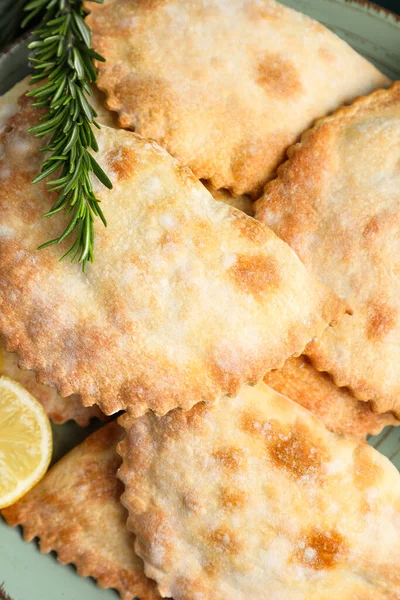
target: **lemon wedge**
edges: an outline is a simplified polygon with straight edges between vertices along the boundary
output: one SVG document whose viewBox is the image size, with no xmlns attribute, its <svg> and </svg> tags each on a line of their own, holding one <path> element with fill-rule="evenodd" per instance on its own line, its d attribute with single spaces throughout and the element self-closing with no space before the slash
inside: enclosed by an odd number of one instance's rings
<svg viewBox="0 0 400 600">
<path fill-rule="evenodd" d="M 16 382 L 4 376 L 0 376 L 0 508 L 4 508 L 12 504 L 28 492 L 44 475 L 49 465 L 52 454 L 52 433 L 49 420 L 41 404 L 23 387 Z"/>
</svg>

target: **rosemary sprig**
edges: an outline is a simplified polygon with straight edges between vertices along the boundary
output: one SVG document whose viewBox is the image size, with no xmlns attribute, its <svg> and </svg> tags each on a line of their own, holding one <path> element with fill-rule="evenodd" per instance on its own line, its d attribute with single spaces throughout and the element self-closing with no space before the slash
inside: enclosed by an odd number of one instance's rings
<svg viewBox="0 0 400 600">
<path fill-rule="evenodd" d="M 88 261 L 94 262 L 94 219 L 98 216 L 106 226 L 106 220 L 100 207 L 99 200 L 95 197 L 90 179 L 91 171 L 107 188 L 112 189 L 112 183 L 88 150 L 99 151 L 92 125 L 101 128 L 95 119 L 97 115 L 87 99 L 91 94 L 90 83 L 96 81 L 97 75 L 92 59 L 105 60 L 91 48 L 91 33 L 84 20 L 83 0 L 31 0 L 24 9 L 29 13 L 22 23 L 23 27 L 35 17 L 43 14 L 40 25 L 33 32 L 34 40 L 28 45 L 32 52 L 30 60 L 35 72 L 30 84 L 42 83 L 26 94 L 35 98 L 34 106 L 47 108 L 46 112 L 40 119 L 41 123 L 29 129 L 38 138 L 51 135 L 50 139 L 41 151 L 48 153 L 42 165 L 40 173 L 32 182 L 38 183 L 58 171 L 56 178 L 46 182 L 50 192 L 59 192 L 52 208 L 42 217 L 50 217 L 64 210 L 70 217 L 69 224 L 60 236 L 41 245 L 40 249 L 59 243 L 75 232 L 75 240 L 71 247 L 61 258 L 71 257 L 72 262 L 80 261 L 84 271 Z M 100 3 L 104 0 L 91 0 Z"/>
</svg>

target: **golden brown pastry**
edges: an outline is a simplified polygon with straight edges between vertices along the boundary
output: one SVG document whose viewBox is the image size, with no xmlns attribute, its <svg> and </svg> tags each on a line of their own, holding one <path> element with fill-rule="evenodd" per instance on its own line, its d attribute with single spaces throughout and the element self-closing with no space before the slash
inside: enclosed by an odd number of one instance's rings
<svg viewBox="0 0 400 600">
<path fill-rule="evenodd" d="M 267 185 L 264 196 L 256 203 L 257 217 L 291 245 L 308 269 L 350 304 L 354 314 L 343 318 L 338 327 L 312 342 L 306 350 L 318 370 L 330 372 L 338 386 L 348 386 L 356 398 L 371 401 L 375 412 L 393 411 L 400 418 L 400 173 L 398 166 L 400 159 L 400 84 L 396 83 L 387 91 L 379 91 L 357 101 L 350 107 L 342 108 L 332 116 L 318 122 L 315 127 L 304 135 L 300 144 L 291 149 L 289 161 L 279 169 L 279 178 Z"/>
<path fill-rule="evenodd" d="M 52 467 L 44 479 L 23 498 L 12 506 L 2 511 L 2 515 L 11 526 L 22 525 L 26 541 L 39 537 L 41 551 L 45 553 L 56 551 L 58 560 L 63 564 L 73 563 L 79 574 L 85 577 L 94 577 L 101 588 L 116 588 L 124 600 L 132 600 L 135 596 L 142 600 L 156 600 L 160 598 L 153 583 L 144 574 L 142 561 L 133 552 L 133 537 L 126 529 L 126 512 L 119 500 L 123 487 L 115 474 L 121 461 L 116 452 L 116 446 L 123 436 L 123 431 L 116 422 L 112 422 L 93 434 Z"/>
<path fill-rule="evenodd" d="M 215 201 L 200 182 L 156 144 L 129 132 L 104 127 L 96 134 L 100 150 L 96 157 L 115 185 L 111 192 L 94 181 L 109 227 L 96 223 L 96 260 L 84 275 L 78 265 L 59 260 L 70 244 L 38 251 L 38 244 L 58 236 L 67 223 L 65 214 L 49 219 L 39 219 L 54 202 L 43 184 L 32 185 L 31 180 L 41 166 L 37 140 L 26 131 L 38 116 L 25 97 L 22 108 L 9 122 L 0 140 L 5 149 L 0 164 L 0 332 L 7 341 L 9 350 L 18 352 L 21 367 L 38 372 L 39 382 L 55 386 L 62 397 L 78 393 L 86 407 L 96 402 L 106 415 L 125 408 L 138 416 L 150 408 L 160 415 L 177 406 L 189 408 L 199 400 L 213 401 L 227 394 L 234 395 L 245 382 L 257 383 L 270 368 L 279 368 L 289 356 L 300 353 L 308 342 L 344 313 L 346 306 L 322 284 L 310 277 L 293 251 L 270 230 L 243 213 L 223 203 Z"/>
<path fill-rule="evenodd" d="M 233 195 L 250 194 L 257 197 L 284 158 L 286 150 L 313 121 L 358 96 L 387 85 L 389 80 L 333 33 L 315 21 L 272 0 L 195 0 L 184 2 L 177 0 L 108 0 L 103 4 L 88 3 L 87 8 L 92 12 L 86 20 L 92 32 L 94 48 L 106 58 L 106 62 L 97 64 L 99 72 L 98 87 L 106 92 L 108 108 L 118 112 L 120 125 L 157 141 L 183 164 L 190 167 L 198 178 L 210 180 L 214 188 L 228 188 Z"/>
<path fill-rule="evenodd" d="M 287 360 L 283 367 L 278 370 L 270 371 L 264 378 L 265 383 L 280 393 L 287 396 L 310 411 L 321 420 L 330 431 L 349 436 L 359 441 L 365 441 L 367 434 L 378 435 L 385 426 L 398 426 L 399 422 L 392 413 L 376 414 L 372 411 L 370 403 L 359 401 L 345 388 L 338 388 L 327 373 L 319 373 L 306 357 L 303 356 Z"/>
<path fill-rule="evenodd" d="M 208 406 L 200 403 L 190 411 L 175 410 L 159 419 L 150 413 L 136 420 L 126 415 L 119 420 L 128 433 L 117 449 L 124 459 L 119 474 L 125 485 L 122 501 L 129 511 L 128 528 L 136 534 L 135 551 L 144 559 L 146 575 L 156 580 L 161 596 L 182 600 L 242 600 L 272 598 L 276 600 L 394 600 L 400 596 L 400 475 L 392 463 L 372 448 L 329 432 L 310 412 L 263 384 L 243 388 L 238 397 Z"/>
</svg>

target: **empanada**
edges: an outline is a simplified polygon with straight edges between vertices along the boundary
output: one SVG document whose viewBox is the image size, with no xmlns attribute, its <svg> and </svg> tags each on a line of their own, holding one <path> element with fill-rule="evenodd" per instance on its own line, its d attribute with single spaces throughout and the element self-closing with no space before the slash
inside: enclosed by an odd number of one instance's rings
<svg viewBox="0 0 400 600">
<path fill-rule="evenodd" d="M 70 420 L 74 420 L 82 427 L 86 427 L 93 417 L 104 419 L 104 415 L 97 406 L 89 407 L 83 407 L 79 397 L 75 395 L 65 398 L 58 395 L 54 389 L 42 385 L 37 382 L 34 373 L 18 369 L 18 358 L 16 353 L 7 353 L 0 339 L 0 372 L 19 382 L 36 398 L 40 401 L 49 417 L 55 424 L 62 424 Z M 29 83 L 30 77 L 26 77 L 0 97 L 0 134 L 4 131 L 8 119 L 19 110 L 18 98 L 29 90 Z M 111 112 L 104 108 L 101 92 L 92 86 L 93 95 L 92 104 L 99 116 L 99 122 L 111 126 L 117 126 L 115 116 Z"/>
<path fill-rule="evenodd" d="M 40 401 L 50 419 L 57 424 L 62 424 L 72 419 L 82 427 L 86 427 L 93 417 L 103 420 L 104 415 L 97 406 L 83 407 L 79 397 L 75 395 L 65 398 L 58 395 L 54 389 L 40 384 L 36 380 L 35 374 L 18 368 L 18 356 L 14 353 L 7 353 L 0 339 L 0 372 L 17 381 L 22 385 L 36 398 Z M 19 110 L 18 98 L 28 91 L 30 77 L 26 77 L 0 97 L 0 134 L 4 131 L 8 119 Z M 92 104 L 99 115 L 99 121 L 110 126 L 116 125 L 116 120 L 112 121 L 115 115 L 103 107 L 102 93 L 92 86 L 93 98 Z"/>
<path fill-rule="evenodd" d="M 93 434 L 52 467 L 44 479 L 23 498 L 12 506 L 2 511 L 3 516 L 11 526 L 22 525 L 25 539 L 29 541 L 36 537 L 40 537 L 40 550 L 45 553 L 56 551 L 59 562 L 63 564 L 73 563 L 80 575 L 94 577 L 101 588 L 116 588 L 124 600 L 131 600 L 136 597 L 142 600 L 155 600 L 160 598 L 153 583 L 144 574 L 142 561 L 133 552 L 133 537 L 126 529 L 126 511 L 119 502 L 122 486 L 116 475 L 120 460 L 115 447 L 122 437 L 123 431 L 116 422 L 112 422 Z"/>
<path fill-rule="evenodd" d="M 392 413 L 377 414 L 373 412 L 369 403 L 357 400 L 347 389 L 336 386 L 328 374 L 318 372 L 306 357 L 302 356 L 287 360 L 283 367 L 278 370 L 270 371 L 264 378 L 264 382 L 275 390 L 308 409 L 323 422 L 330 431 L 350 436 L 359 441 L 365 441 L 367 434 L 378 435 L 385 426 L 400 426 L 399 422 Z"/>
<path fill-rule="evenodd" d="M 7 353 L 0 339 L 0 372 L 13 380 L 17 381 L 29 391 L 42 405 L 50 419 L 57 424 L 62 424 L 70 420 L 74 420 L 80 427 L 86 427 L 92 418 L 97 418 L 104 421 L 106 417 L 96 405 L 89 407 L 84 407 L 79 396 L 75 395 L 64 398 L 58 395 L 55 389 L 50 387 L 39 384 L 36 380 L 35 374 L 31 371 L 21 370 L 18 366 L 18 356 L 14 353 Z"/>
<path fill-rule="evenodd" d="M 99 72 L 98 86 L 106 92 L 109 108 L 118 112 L 120 124 L 158 142 L 183 164 L 190 167 L 198 178 L 210 180 L 214 188 L 228 188 L 234 195 L 249 194 L 257 196 L 284 158 L 286 150 L 313 121 L 356 97 L 388 84 L 388 79 L 334 34 L 317 22 L 272 0 L 193 0 L 185 2 L 178 0 L 108 0 L 103 4 L 88 3 L 87 8 L 92 12 L 86 20 L 92 31 L 94 48 L 106 58 L 106 62 L 97 64 Z"/>
<path fill-rule="evenodd" d="M 85 406 L 97 403 L 107 415 L 124 408 L 138 416 L 150 408 L 160 415 L 179 405 L 187 409 L 202 400 L 211 402 L 226 394 L 234 395 L 245 382 L 257 383 L 269 369 L 280 367 L 289 355 L 300 354 L 306 344 L 342 315 L 347 306 L 308 273 L 294 252 L 266 227 L 236 209 L 215 200 L 187 168 L 182 167 L 159 146 L 132 133 L 103 127 L 96 135 L 100 150 L 96 157 L 115 184 L 111 192 L 94 181 L 109 226 L 95 225 L 96 259 L 84 275 L 78 265 L 58 260 L 69 246 L 69 242 L 38 251 L 38 245 L 61 234 L 67 223 L 65 215 L 40 220 L 54 201 L 43 184 L 31 185 L 32 177 L 38 172 L 41 158 L 38 148 L 40 143 L 26 129 L 37 120 L 37 112 L 25 97 L 20 112 L 12 117 L 0 139 L 5 148 L 0 164 L 0 330 L 10 349 L 19 353 L 21 367 L 38 372 L 39 382 L 55 386 L 62 396 L 79 393 Z"/>
<path fill-rule="evenodd" d="M 119 420 L 128 433 L 117 449 L 124 459 L 119 474 L 126 487 L 121 499 L 129 511 L 128 528 L 136 534 L 135 551 L 144 559 L 146 575 L 156 580 L 161 596 L 182 600 L 267 600 L 362 600 L 395 599 L 400 597 L 400 475 L 393 464 L 371 447 L 331 433 L 308 411 L 261 383 L 256 387 L 245 386 L 236 398 L 209 406 L 198 404 L 190 411 L 175 410 L 159 419 L 149 412 L 137 421 L 126 415 Z"/>
<path fill-rule="evenodd" d="M 357 399 L 371 401 L 376 412 L 393 411 L 400 418 L 400 157 L 400 84 L 396 83 L 388 90 L 378 91 L 318 122 L 314 128 L 305 134 L 300 144 L 291 149 L 289 161 L 279 169 L 279 177 L 267 186 L 264 195 L 256 205 L 257 217 L 291 245 L 308 269 L 350 304 L 354 314 L 349 319 L 346 315 L 338 326 L 310 344 L 306 352 L 319 370 L 331 373 L 337 385 L 349 387 Z"/>
</svg>

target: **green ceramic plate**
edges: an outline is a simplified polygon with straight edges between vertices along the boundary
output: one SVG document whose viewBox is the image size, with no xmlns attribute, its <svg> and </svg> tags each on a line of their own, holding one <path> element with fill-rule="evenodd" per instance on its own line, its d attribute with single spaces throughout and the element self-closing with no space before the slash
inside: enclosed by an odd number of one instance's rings
<svg viewBox="0 0 400 600">
<path fill-rule="evenodd" d="M 35 542 L 28 544 L 23 541 L 20 531 L 8 528 L 0 518 L 0 584 L 4 582 L 6 590 L 14 600 L 116 600 L 118 596 L 113 590 L 100 590 L 91 579 L 84 579 L 76 575 L 73 566 L 67 567 L 58 564 L 54 555 L 41 555 Z M 378 67 L 393 79 L 400 79 L 400 19 L 384 10 L 360 0 L 280 0 L 286 4 L 315 18 L 326 25 L 352 45 L 355 49 L 375 63 Z M 23 41 L 15 45 L 0 57 L 0 94 L 4 93 L 15 83 L 27 74 L 27 50 Z M 400 429 L 388 428 L 378 437 L 369 439 L 371 443 L 387 456 L 400 468 Z M 87 432 L 81 430 L 72 424 L 60 427 L 54 427 L 55 459 L 59 458 L 71 447 L 80 442 Z"/>
</svg>

